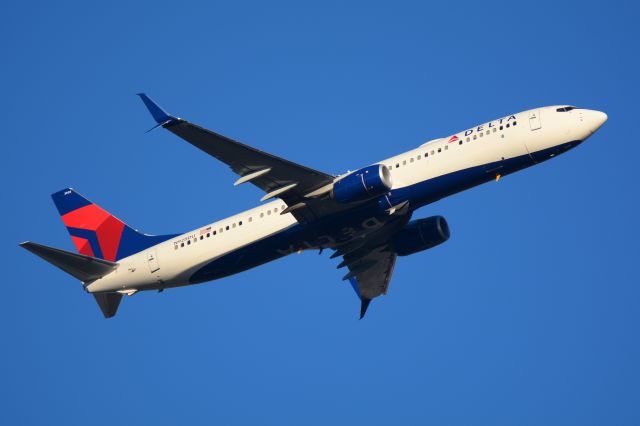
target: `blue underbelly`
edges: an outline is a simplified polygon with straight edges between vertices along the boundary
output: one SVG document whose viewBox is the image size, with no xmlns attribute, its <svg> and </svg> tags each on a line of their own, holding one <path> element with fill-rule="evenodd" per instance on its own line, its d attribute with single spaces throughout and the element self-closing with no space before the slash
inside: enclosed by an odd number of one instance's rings
<svg viewBox="0 0 640 426">
<path fill-rule="evenodd" d="M 198 283 L 212 280 L 235 274 L 285 256 L 299 250 L 312 249 L 330 245 L 349 238 L 349 233 L 367 226 L 367 221 L 374 220 L 380 223 L 389 219 L 385 212 L 381 212 L 377 200 L 349 211 L 325 218 L 311 224 L 298 224 L 215 259 L 196 272 L 190 279 L 190 283 Z M 407 200 L 412 210 L 434 202 L 440 199 L 495 179 L 497 174 L 504 176 L 554 157 L 578 145 L 581 141 L 574 141 L 556 147 L 534 153 L 490 163 L 454 172 L 406 187 L 393 190 L 390 197 L 391 205 L 397 205 Z"/>
</svg>

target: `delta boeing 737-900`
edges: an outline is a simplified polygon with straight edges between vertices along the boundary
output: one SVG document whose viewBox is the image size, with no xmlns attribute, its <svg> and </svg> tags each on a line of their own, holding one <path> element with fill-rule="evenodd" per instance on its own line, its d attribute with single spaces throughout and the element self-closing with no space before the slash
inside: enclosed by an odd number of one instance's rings
<svg viewBox="0 0 640 426">
<path fill-rule="evenodd" d="M 169 114 L 144 94 L 138 94 L 158 125 L 175 134 L 206 153 L 227 164 L 239 177 L 234 185 L 253 184 L 265 192 L 260 206 L 179 235 L 148 235 L 139 232 L 70 188 L 54 193 L 52 198 L 78 252 L 74 253 L 26 241 L 21 246 L 80 280 L 85 290 L 94 296 L 105 317 L 115 316 L 123 295 L 131 296 L 141 291 L 164 289 L 201 283 L 229 276 L 301 250 L 333 250 L 331 258 L 343 257 L 337 268 L 345 268 L 344 280 L 348 280 L 361 301 L 360 318 L 364 316 L 371 300 L 387 292 L 397 257 L 418 253 L 445 242 L 450 234 L 448 223 L 441 215 L 411 220 L 415 210 L 445 197 L 540 163 L 576 147 L 600 128 L 608 117 L 603 112 L 562 105 L 538 108 L 506 116 L 421 145 L 417 148 L 339 176 L 315 170 L 256 149 Z"/>
</svg>

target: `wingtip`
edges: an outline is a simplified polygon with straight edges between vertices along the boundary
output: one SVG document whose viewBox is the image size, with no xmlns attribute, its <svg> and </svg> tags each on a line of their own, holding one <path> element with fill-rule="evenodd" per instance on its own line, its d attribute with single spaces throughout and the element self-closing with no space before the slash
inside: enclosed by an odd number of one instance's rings
<svg viewBox="0 0 640 426">
<path fill-rule="evenodd" d="M 372 299 L 364 298 L 362 298 L 361 301 L 360 320 L 364 317 Z"/>
<path fill-rule="evenodd" d="M 158 125 L 157 127 L 168 123 L 172 121 L 177 120 L 177 118 L 169 114 L 155 102 L 150 98 L 143 92 L 137 93 L 138 97 L 139 96 L 151 115 Z"/>
</svg>

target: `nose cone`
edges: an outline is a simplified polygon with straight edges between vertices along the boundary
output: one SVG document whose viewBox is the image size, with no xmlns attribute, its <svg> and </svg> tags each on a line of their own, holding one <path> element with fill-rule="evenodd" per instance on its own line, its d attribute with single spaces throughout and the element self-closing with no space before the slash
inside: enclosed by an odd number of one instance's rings
<svg viewBox="0 0 640 426">
<path fill-rule="evenodd" d="M 607 121 L 608 117 L 606 113 L 600 111 L 594 110 L 585 110 L 584 113 L 585 122 L 589 125 L 592 134 L 596 131 Z"/>
</svg>

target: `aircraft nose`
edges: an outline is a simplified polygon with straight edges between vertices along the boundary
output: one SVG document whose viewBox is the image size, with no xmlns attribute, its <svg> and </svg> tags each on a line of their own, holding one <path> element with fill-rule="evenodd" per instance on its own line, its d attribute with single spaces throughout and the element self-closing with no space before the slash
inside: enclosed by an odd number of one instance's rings
<svg viewBox="0 0 640 426">
<path fill-rule="evenodd" d="M 593 110 L 589 112 L 591 112 L 591 119 L 595 128 L 594 130 L 596 130 L 602 126 L 607 120 L 608 118 L 607 114 L 601 111 Z"/>
<path fill-rule="evenodd" d="M 593 110 L 585 110 L 586 113 L 585 116 L 587 122 L 591 128 L 592 133 L 596 131 L 606 122 L 608 118 L 607 114 L 601 111 Z"/>
</svg>

